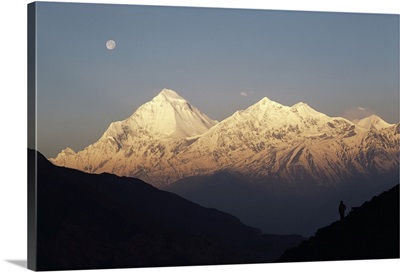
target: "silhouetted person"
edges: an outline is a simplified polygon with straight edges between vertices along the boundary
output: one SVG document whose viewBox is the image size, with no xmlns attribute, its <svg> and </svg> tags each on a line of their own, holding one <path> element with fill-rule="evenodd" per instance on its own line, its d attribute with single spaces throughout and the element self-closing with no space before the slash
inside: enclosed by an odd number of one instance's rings
<svg viewBox="0 0 400 272">
<path fill-rule="evenodd" d="M 344 220 L 343 219 L 345 215 L 346 206 L 345 205 L 343 202 L 344 201 L 340 201 L 339 209 L 340 219 L 340 220 Z"/>
</svg>

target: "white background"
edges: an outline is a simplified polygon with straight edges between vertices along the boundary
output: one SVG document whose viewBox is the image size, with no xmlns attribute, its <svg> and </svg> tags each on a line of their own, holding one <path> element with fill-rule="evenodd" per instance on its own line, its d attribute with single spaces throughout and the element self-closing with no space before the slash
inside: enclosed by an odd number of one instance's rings
<svg viewBox="0 0 400 272">
<path fill-rule="evenodd" d="M 27 228 L 26 173 L 27 131 L 26 111 L 27 105 L 26 84 L 27 72 L 26 68 L 27 44 L 26 40 L 27 32 L 27 0 L 1 0 L 1 12 L 0 69 L 0 172 L 0 231 L 0 271 L 22 271 L 26 269 L 26 252 Z M 221 7 L 299 10 L 383 13 L 400 14 L 400 5 L 398 0 L 361 1 L 357 0 L 338 0 L 320 1 L 282 0 L 278 1 L 244 0 L 227 1 L 219 0 L 151 0 L 143 1 L 126 0 L 92 1 L 82 1 L 83 2 L 165 5 Z M 400 259 L 392 260 L 338 262 L 283 264 L 272 264 L 250 265 L 167 268 L 127 269 L 103 270 L 98 271 L 155 271 L 159 272 L 184 271 L 204 272 L 223 271 L 276 271 L 363 271 L 397 271 L 400 267 Z"/>
</svg>

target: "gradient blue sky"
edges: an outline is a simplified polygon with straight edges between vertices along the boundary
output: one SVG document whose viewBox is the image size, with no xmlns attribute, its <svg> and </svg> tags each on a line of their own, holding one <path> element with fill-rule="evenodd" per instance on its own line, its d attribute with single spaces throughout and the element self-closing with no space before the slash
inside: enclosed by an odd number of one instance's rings
<svg viewBox="0 0 400 272">
<path fill-rule="evenodd" d="M 156 7 L 113 5 L 37 3 L 37 70 L 38 150 L 48 157 L 53 157 L 62 149 L 68 146 L 77 151 L 98 140 L 111 122 L 125 119 L 144 103 L 150 100 L 164 88 L 173 89 L 213 119 L 222 120 L 237 110 L 244 109 L 265 97 L 286 105 L 292 105 L 300 101 L 305 102 L 315 109 L 331 116 L 357 117 L 374 113 L 391 123 L 399 123 L 399 16 L 337 13 L 241 10 L 224 9 Z M 108 39 L 114 39 L 118 46 L 112 51 L 106 50 L 105 43 Z"/>
</svg>

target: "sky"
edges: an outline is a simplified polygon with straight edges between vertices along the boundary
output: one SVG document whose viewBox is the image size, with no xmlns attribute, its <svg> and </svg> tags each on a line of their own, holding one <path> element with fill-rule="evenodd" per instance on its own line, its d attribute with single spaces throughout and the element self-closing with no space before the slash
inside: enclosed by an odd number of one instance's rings
<svg viewBox="0 0 400 272">
<path fill-rule="evenodd" d="M 37 7 L 37 149 L 47 157 L 55 157 L 62 149 L 69 147 L 78 151 L 99 139 L 111 122 L 126 119 L 141 105 L 149 101 L 164 88 L 173 89 L 212 119 L 222 120 L 235 112 L 246 108 L 265 97 L 288 106 L 304 101 L 313 108 L 330 116 L 341 116 L 351 119 L 377 114 L 390 123 L 399 123 L 399 15 L 393 15 L 224 9 L 159 7 L 57 3 L 41 2 Z M 115 50 L 108 50 L 104 44 L 110 39 L 116 40 Z"/>
</svg>

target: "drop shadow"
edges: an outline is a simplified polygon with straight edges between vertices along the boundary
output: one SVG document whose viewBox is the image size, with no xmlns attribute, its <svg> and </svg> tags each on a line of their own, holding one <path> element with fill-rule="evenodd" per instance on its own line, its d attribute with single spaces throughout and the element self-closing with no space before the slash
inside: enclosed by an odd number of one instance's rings
<svg viewBox="0 0 400 272">
<path fill-rule="evenodd" d="M 7 262 L 23 268 L 27 268 L 27 260 L 4 260 Z"/>
</svg>

